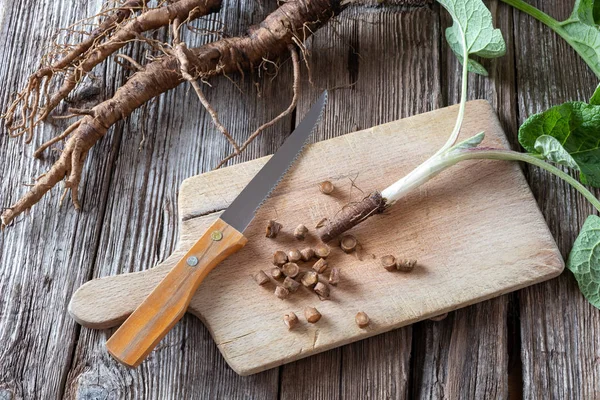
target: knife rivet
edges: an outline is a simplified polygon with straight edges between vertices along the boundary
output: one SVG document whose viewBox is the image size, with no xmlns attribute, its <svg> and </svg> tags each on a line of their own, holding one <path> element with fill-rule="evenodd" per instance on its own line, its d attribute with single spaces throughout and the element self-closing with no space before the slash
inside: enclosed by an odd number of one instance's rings
<svg viewBox="0 0 600 400">
<path fill-rule="evenodd" d="M 193 267 L 197 265 L 198 263 L 198 258 L 195 256 L 189 256 L 186 261 L 189 266 Z"/>
<path fill-rule="evenodd" d="M 216 230 L 211 233 L 211 239 L 214 241 L 220 241 L 223 237 L 222 231 Z"/>
</svg>

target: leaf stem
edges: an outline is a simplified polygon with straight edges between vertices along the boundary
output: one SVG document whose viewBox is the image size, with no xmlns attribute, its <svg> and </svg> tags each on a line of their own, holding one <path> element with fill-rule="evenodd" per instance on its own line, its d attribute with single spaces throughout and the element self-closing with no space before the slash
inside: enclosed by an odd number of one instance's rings
<svg viewBox="0 0 600 400">
<path fill-rule="evenodd" d="M 541 168 L 555 175 L 568 183 L 579 192 L 600 212 L 600 201 L 582 184 L 575 178 L 556 167 L 542 160 L 531 155 L 508 150 L 491 149 L 481 148 L 475 148 L 461 151 L 453 158 L 458 162 L 473 159 L 492 159 L 497 160 L 520 161 L 526 162 Z"/>
<path fill-rule="evenodd" d="M 462 40 L 463 54 L 462 67 L 461 90 L 461 94 L 459 110 L 453 131 L 444 146 L 435 153 L 433 157 L 438 155 L 447 150 L 455 144 L 458 138 L 464 117 L 467 97 L 468 71 L 468 51 L 466 47 L 466 40 L 464 34 L 462 34 Z"/>
<path fill-rule="evenodd" d="M 503 2 L 512 6 L 528 14 L 546 25 L 565 40 L 579 55 L 587 64 L 596 76 L 600 77 L 600 70 L 594 62 L 584 51 L 584 49 L 588 49 L 588 46 L 583 46 L 579 43 L 564 29 L 563 25 L 572 22 L 580 22 L 577 20 L 573 20 L 570 18 L 564 21 L 560 22 L 550 16 L 542 11 L 521 0 L 502 0 Z"/>
<path fill-rule="evenodd" d="M 490 159 L 495 160 L 518 161 L 526 162 L 539 167 L 555 175 L 568 183 L 579 192 L 600 212 L 600 200 L 576 179 L 558 168 L 535 156 L 524 153 L 508 150 L 484 148 L 475 148 L 459 149 L 455 147 L 443 153 L 432 157 L 405 176 L 381 192 L 382 196 L 386 199 L 387 204 L 391 205 L 407 194 L 425 183 L 437 175 L 444 170 L 462 161 L 478 159 Z"/>
<path fill-rule="evenodd" d="M 501 0 L 504 2 L 526 13 L 541 22 L 548 26 L 552 29 L 556 31 L 556 28 L 560 28 L 560 23 L 556 20 L 547 14 L 533 6 L 521 0 Z"/>
</svg>

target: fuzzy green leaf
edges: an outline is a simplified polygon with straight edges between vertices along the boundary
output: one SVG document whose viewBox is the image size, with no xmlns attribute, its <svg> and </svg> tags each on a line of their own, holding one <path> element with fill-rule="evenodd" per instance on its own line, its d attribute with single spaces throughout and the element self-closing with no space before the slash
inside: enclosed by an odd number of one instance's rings
<svg viewBox="0 0 600 400">
<path fill-rule="evenodd" d="M 592 0 L 576 0 L 571 16 L 566 21 L 552 23 L 550 27 L 562 36 L 573 47 L 596 74 L 600 78 L 600 27 L 598 24 L 600 13 L 600 1 Z"/>
<path fill-rule="evenodd" d="M 599 84 L 596 89 L 589 101 L 589 104 L 596 105 L 600 105 L 600 84 Z"/>
<path fill-rule="evenodd" d="M 576 18 L 583 23 L 590 26 L 598 25 L 600 18 L 600 1 L 594 0 L 576 0 L 571 18 L 572 19 Z"/>
<path fill-rule="evenodd" d="M 538 154 L 542 155 L 547 160 L 558 164 L 567 166 L 579 171 L 579 167 L 571 155 L 565 150 L 557 139 L 549 135 L 542 135 L 537 138 L 534 147 Z"/>
<path fill-rule="evenodd" d="M 546 135 L 553 136 L 576 163 L 581 173 L 580 178 L 582 182 L 600 188 L 600 106 L 588 104 L 581 102 L 568 102 L 529 117 L 519 129 L 519 142 L 529 153 L 541 154 L 535 147 L 536 143 L 541 136 Z"/>
<path fill-rule="evenodd" d="M 465 49 L 467 55 L 475 55 L 485 58 L 493 58 L 501 56 L 505 54 L 506 50 L 505 42 L 499 29 L 494 29 L 491 14 L 481 0 L 437 0 L 450 14 L 454 22 L 452 26 L 446 29 L 446 38 L 450 47 L 457 56 L 461 63 L 463 63 Z M 469 59 L 467 63 L 469 71 L 484 75 L 488 73 L 482 65 L 473 60 Z"/>
<path fill-rule="evenodd" d="M 573 10 L 569 18 L 563 21 L 558 21 L 545 13 L 529 4 L 527 1 L 519 0 L 501 0 L 529 14 L 546 25 L 562 37 L 583 59 L 597 76 L 600 78 L 600 0 L 576 0 Z"/>
<path fill-rule="evenodd" d="M 451 150 L 459 150 L 475 148 L 483 141 L 485 137 L 485 132 L 481 132 L 457 144 L 450 149 Z"/>
<path fill-rule="evenodd" d="M 555 29 L 558 33 L 561 29 L 565 32 L 561 34 L 569 43 L 581 56 L 595 73 L 600 77 L 600 28 L 598 24 L 600 13 L 600 1 L 592 0 L 576 0 L 573 11 L 570 17 L 566 20 L 556 24 L 558 25 Z"/>
<path fill-rule="evenodd" d="M 567 268 L 572 271 L 585 298 L 595 307 L 600 308 L 600 217 L 591 214 L 587 219 L 572 249 L 567 262 Z"/>
<path fill-rule="evenodd" d="M 579 53 L 597 75 L 600 70 L 600 30 L 598 26 L 590 26 L 578 20 L 568 20 L 562 23 L 562 27 L 569 37 L 569 42 L 574 49 Z"/>
</svg>

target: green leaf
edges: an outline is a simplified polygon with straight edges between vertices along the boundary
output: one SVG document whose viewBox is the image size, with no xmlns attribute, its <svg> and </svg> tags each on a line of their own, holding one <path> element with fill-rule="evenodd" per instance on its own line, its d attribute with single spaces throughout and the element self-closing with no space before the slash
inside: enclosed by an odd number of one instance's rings
<svg viewBox="0 0 600 400">
<path fill-rule="evenodd" d="M 600 105 L 600 84 L 599 84 L 596 89 L 589 101 L 589 104 L 596 105 Z"/>
<path fill-rule="evenodd" d="M 538 154 L 542 155 L 546 160 L 578 170 L 580 168 L 570 154 L 565 150 L 557 139 L 549 135 L 542 135 L 537 138 L 534 147 Z"/>
<path fill-rule="evenodd" d="M 600 22 L 600 0 L 576 0 L 572 13 L 568 19 L 560 22 L 545 13 L 522 0 L 501 0 L 524 12 L 535 18 L 549 27 L 569 43 L 574 50 L 579 54 L 597 76 L 600 77 L 600 27 L 597 22 Z"/>
<path fill-rule="evenodd" d="M 573 12 L 570 19 L 576 19 L 587 25 L 592 26 L 597 25 L 600 20 L 600 1 L 592 0 L 576 0 Z"/>
<path fill-rule="evenodd" d="M 467 64 L 468 71 L 471 72 L 484 76 L 488 76 L 489 74 L 485 67 L 478 62 L 474 60 L 469 58 Z"/>
<path fill-rule="evenodd" d="M 567 268 L 572 271 L 585 298 L 595 307 L 600 308 L 600 217 L 591 214 L 587 219 L 582 229 L 573 246 L 567 262 Z"/>
<path fill-rule="evenodd" d="M 519 142 L 529 152 L 535 154 L 543 154 L 536 149 L 536 143 L 541 136 L 546 135 L 554 137 L 575 162 L 580 170 L 580 179 L 582 183 L 591 185 L 595 187 L 600 187 L 600 106 L 588 104 L 581 102 L 568 102 L 549 109 L 543 112 L 529 117 L 519 129 Z"/>
<path fill-rule="evenodd" d="M 500 30 L 493 27 L 491 14 L 481 0 L 437 0 L 450 14 L 454 22 L 452 26 L 446 29 L 446 38 L 452 51 L 456 54 L 462 64 L 466 55 L 475 55 L 484 58 L 494 58 L 504 55 L 506 51 L 505 43 Z M 467 66 L 469 71 L 484 75 L 488 74 L 483 66 L 477 62 L 469 58 L 467 62 Z"/>
<path fill-rule="evenodd" d="M 485 137 L 485 133 L 484 132 L 480 132 L 472 137 L 460 142 L 454 146 L 450 149 L 451 151 L 456 150 L 469 149 L 477 147 L 483 141 Z"/>
<path fill-rule="evenodd" d="M 598 76 L 600 76 L 600 28 L 596 25 L 591 26 L 578 20 L 573 20 L 569 19 L 561 24 L 567 36 L 561 35 L 567 39 L 569 44 L 573 47 L 596 74 Z"/>
</svg>

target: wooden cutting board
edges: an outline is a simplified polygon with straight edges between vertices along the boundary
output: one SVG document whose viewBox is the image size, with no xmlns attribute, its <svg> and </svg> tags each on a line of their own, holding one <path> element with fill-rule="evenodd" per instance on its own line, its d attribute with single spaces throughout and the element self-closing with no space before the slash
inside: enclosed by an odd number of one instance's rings
<svg viewBox="0 0 600 400">
<path fill-rule="evenodd" d="M 341 136 L 309 146 L 263 206 L 245 233 L 249 240 L 245 248 L 225 261 L 209 274 L 192 301 L 189 311 L 205 323 L 229 365 L 239 374 L 248 375 L 494 297 L 557 276 L 565 268 L 560 254 L 518 165 L 500 161 L 468 161 L 447 170 L 383 214 L 371 218 L 351 231 L 363 245 L 360 254 L 347 255 L 334 246 L 328 263 L 341 269 L 341 280 L 328 301 L 321 301 L 309 290 L 300 290 L 285 301 L 274 297 L 274 281 L 261 288 L 250 276 L 261 269 L 270 270 L 273 251 L 307 247 L 317 243 L 313 228 L 323 217 L 332 216 L 345 205 L 376 189 L 381 190 L 405 174 L 433 153 L 445 142 L 454 124 L 457 107 L 450 107 Z M 68 310 L 81 325 L 93 328 L 105 328 L 117 325 L 127 317 L 209 225 L 231 202 L 269 158 L 265 157 L 187 179 L 181 186 L 179 197 L 180 241 L 173 255 L 154 268 L 141 272 L 93 280 L 82 286 L 74 295 Z M 468 102 L 462 138 L 486 131 L 486 146 L 507 147 L 507 140 L 490 105 L 484 101 Z M 388 272 L 379 265 L 379 258 L 387 254 L 418 259 L 419 265 L 412 273 Z M 275 219 L 285 226 L 277 239 L 265 239 L 264 228 L 268 219 Z M 317 324 L 308 324 L 303 317 L 303 308 L 315 306 L 324 316 Z M 301 318 L 298 328 L 289 332 L 281 317 L 292 310 Z M 295 239 L 291 232 L 301 222 L 312 230 L 304 243 Z M 325 196 L 318 191 L 317 182 L 329 179 L 337 186 L 333 195 Z M 357 328 L 354 318 L 358 311 L 365 311 L 373 322 L 365 329 Z"/>
</svg>

